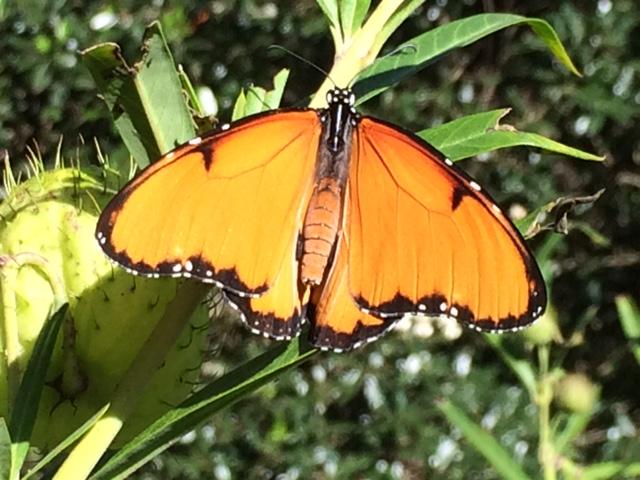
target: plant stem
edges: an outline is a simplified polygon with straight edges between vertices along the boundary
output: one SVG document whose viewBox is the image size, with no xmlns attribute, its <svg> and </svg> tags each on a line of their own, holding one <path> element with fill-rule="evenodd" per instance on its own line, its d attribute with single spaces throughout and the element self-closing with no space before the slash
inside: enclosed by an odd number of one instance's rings
<svg viewBox="0 0 640 480">
<path fill-rule="evenodd" d="M 537 400 L 539 412 L 539 431 L 540 441 L 538 456 L 543 469 L 543 478 L 546 480 L 556 480 L 555 454 L 551 438 L 550 419 L 550 409 L 553 393 L 553 381 L 549 374 L 549 345 L 542 345 L 538 349 L 540 376 Z"/>
<path fill-rule="evenodd" d="M 178 287 L 175 297 L 169 304 L 165 313 L 152 332 L 113 393 L 109 409 L 101 419 L 92 427 L 71 452 L 54 477 L 54 480 L 77 480 L 86 479 L 121 429 L 124 423 L 135 406 L 140 395 L 152 377 L 151 373 L 155 372 L 178 337 L 189 321 L 191 316 L 210 287 L 206 284 L 197 282 L 185 282 Z"/>
<path fill-rule="evenodd" d="M 310 103 L 309 107 L 318 108 L 326 105 L 326 93 L 336 85 L 346 85 L 365 67 L 372 63 L 379 52 L 380 45 L 375 49 L 376 39 L 389 19 L 402 4 L 404 0 L 382 0 L 362 28 L 355 33 L 351 42 L 345 45 L 346 49 L 340 49 L 340 45 L 336 45 L 336 56 L 334 65 L 323 83 Z"/>
</svg>

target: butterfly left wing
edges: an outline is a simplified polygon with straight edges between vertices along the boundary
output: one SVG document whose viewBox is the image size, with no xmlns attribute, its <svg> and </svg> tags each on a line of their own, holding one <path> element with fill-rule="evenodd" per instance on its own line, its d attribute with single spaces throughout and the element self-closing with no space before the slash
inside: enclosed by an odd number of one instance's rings
<svg viewBox="0 0 640 480">
<path fill-rule="evenodd" d="M 298 289 L 296 247 L 302 220 L 313 185 L 313 173 L 321 128 L 317 112 L 308 109 L 269 112 L 244 119 L 201 138 L 195 139 L 167 154 L 135 178 L 120 191 L 104 210 L 97 225 L 96 236 L 106 254 L 133 273 L 155 276 L 163 275 L 193 277 L 223 287 L 252 330 L 271 337 L 285 338 L 296 335 L 305 312 Z"/>
<path fill-rule="evenodd" d="M 532 322 L 543 312 L 546 305 L 546 291 L 540 270 L 518 231 L 480 186 L 420 138 L 393 125 L 366 117 L 361 119 L 355 134 L 349 180 L 345 231 L 348 241 L 349 292 L 361 309 L 380 318 L 394 318 L 406 314 L 447 315 L 480 330 L 501 330 L 516 329 Z"/>
</svg>

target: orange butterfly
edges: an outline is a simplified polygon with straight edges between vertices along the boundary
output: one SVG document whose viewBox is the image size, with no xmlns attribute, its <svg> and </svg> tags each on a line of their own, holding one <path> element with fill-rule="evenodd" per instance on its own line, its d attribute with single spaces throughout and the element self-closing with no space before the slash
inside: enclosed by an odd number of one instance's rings
<svg viewBox="0 0 640 480">
<path fill-rule="evenodd" d="M 254 115 L 192 140 L 170 152 L 133 179 L 113 199 L 99 218 L 96 236 L 106 254 L 133 274 L 191 277 L 218 285 L 252 331 L 274 339 L 289 339 L 298 334 L 305 319 L 311 321 L 310 342 L 323 349 L 348 350 L 376 339 L 406 314 L 454 317 L 463 323 L 481 331 L 516 330 L 539 317 L 546 307 L 546 292 L 540 270 L 518 231 L 481 187 L 425 141 L 395 125 L 355 113 L 353 92 L 345 88 L 329 91 L 327 109 L 282 109 Z"/>
</svg>

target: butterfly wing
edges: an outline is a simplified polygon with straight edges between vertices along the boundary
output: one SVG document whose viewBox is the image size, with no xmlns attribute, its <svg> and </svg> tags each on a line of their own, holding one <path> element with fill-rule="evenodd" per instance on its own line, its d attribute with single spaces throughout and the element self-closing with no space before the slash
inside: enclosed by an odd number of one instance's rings
<svg viewBox="0 0 640 480">
<path fill-rule="evenodd" d="M 348 215 L 349 223 L 345 226 L 349 248 L 349 291 L 361 309 L 383 318 L 400 316 L 407 313 L 451 316 L 468 325 L 483 330 L 499 330 L 516 329 L 530 323 L 542 313 L 546 305 L 545 286 L 537 264 L 518 231 L 481 187 L 429 145 L 416 136 L 397 127 L 371 118 L 362 118 L 356 132 L 349 180 Z"/>
<path fill-rule="evenodd" d="M 277 331 L 288 332 L 297 327 L 303 308 L 298 295 L 296 248 L 299 230 L 312 188 L 314 167 L 321 128 L 318 116 L 314 110 L 272 111 L 246 119 L 201 138 L 195 139 L 167 154 L 124 187 L 104 210 L 98 223 L 96 236 L 103 249 L 112 259 L 134 273 L 156 276 L 165 275 L 192 277 L 222 286 L 233 297 L 232 301 L 248 316 L 256 315 L 272 319 L 257 326 L 261 333 L 278 336 Z"/>
<path fill-rule="evenodd" d="M 319 348 L 337 351 L 351 350 L 366 342 L 373 341 L 389 329 L 398 318 L 382 318 L 375 316 L 359 307 L 349 290 L 349 271 L 348 267 L 349 255 L 348 235 L 341 234 L 334 255 L 334 260 L 322 289 L 316 291 L 316 298 L 313 298 L 308 310 L 308 316 L 312 325 L 310 336 L 311 343 Z"/>
</svg>

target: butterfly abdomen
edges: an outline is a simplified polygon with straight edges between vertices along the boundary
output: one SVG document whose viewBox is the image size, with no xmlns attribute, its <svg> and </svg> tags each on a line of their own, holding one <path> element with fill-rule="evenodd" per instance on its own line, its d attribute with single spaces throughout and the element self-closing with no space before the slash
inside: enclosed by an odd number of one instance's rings
<svg viewBox="0 0 640 480">
<path fill-rule="evenodd" d="M 319 285 L 322 281 L 324 273 L 334 246 L 340 221 L 342 197 L 339 182 L 334 178 L 326 177 L 319 180 L 311 197 L 304 222 L 303 233 L 303 248 L 301 262 L 301 270 L 300 274 L 302 282 L 306 284 Z"/>
</svg>

